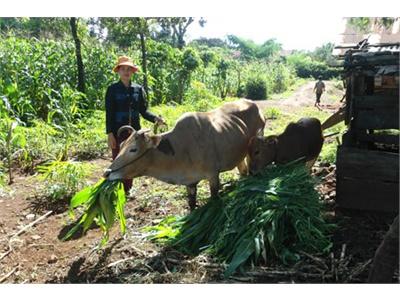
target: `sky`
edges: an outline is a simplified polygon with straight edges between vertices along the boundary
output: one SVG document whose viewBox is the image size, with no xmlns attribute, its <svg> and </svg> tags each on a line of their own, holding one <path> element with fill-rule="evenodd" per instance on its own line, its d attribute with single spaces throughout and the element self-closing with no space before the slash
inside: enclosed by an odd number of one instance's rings
<svg viewBox="0 0 400 300">
<path fill-rule="evenodd" d="M 191 40 L 200 37 L 215 38 L 223 38 L 227 35 L 233 34 L 246 39 L 250 39 L 260 44 L 269 39 L 274 38 L 283 45 L 284 50 L 312 50 L 328 42 L 338 42 L 341 33 L 344 29 L 343 17 L 367 17 L 400 17 L 400 0 L 385 0 L 384 3 L 374 0 L 364 0 L 360 1 L 342 0 L 329 1 L 319 0 L 139 0 L 34 0 L 11 0 L 1 5 L 0 16 L 25 16 L 92 17 L 132 17 L 136 16 L 151 17 L 165 17 L 190 16 L 198 18 L 203 17 L 208 21 L 203 29 L 196 23 L 189 26 L 187 39 Z"/>
<path fill-rule="evenodd" d="M 274 38 L 281 43 L 284 50 L 291 50 L 295 49 L 300 50 L 313 50 L 323 44 L 330 42 L 334 43 L 338 41 L 339 34 L 343 31 L 344 22 L 343 17 L 335 16 L 328 16 L 324 15 L 307 18 L 300 16 L 289 18 L 282 18 L 282 16 L 271 16 L 267 18 L 256 17 L 249 15 L 240 17 L 240 23 L 237 18 L 224 16 L 219 17 L 215 16 L 208 17 L 204 16 L 207 22 L 204 27 L 200 27 L 197 22 L 189 27 L 187 36 L 189 40 L 201 37 L 214 38 L 223 38 L 230 33 L 246 39 L 250 39 L 259 44 L 264 42 L 269 39 Z"/>
</svg>

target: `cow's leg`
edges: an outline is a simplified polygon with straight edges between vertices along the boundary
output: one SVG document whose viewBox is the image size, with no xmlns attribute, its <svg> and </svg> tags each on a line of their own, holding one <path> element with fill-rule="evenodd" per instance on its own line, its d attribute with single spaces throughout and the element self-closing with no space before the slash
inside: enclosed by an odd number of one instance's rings
<svg viewBox="0 0 400 300">
<path fill-rule="evenodd" d="M 306 168 L 308 168 L 310 173 L 311 173 L 312 169 L 312 168 L 314 165 L 318 157 L 316 157 L 306 162 Z"/>
<path fill-rule="evenodd" d="M 220 184 L 219 177 L 219 173 L 217 173 L 217 174 L 209 179 L 210 188 L 211 198 L 218 197 L 218 195 Z"/>
<path fill-rule="evenodd" d="M 192 211 L 196 208 L 196 204 L 197 188 L 197 184 L 199 183 L 195 183 L 186 186 L 188 195 L 188 204 L 191 211 Z"/>
<path fill-rule="evenodd" d="M 240 175 L 244 176 L 248 175 L 248 167 L 246 162 L 246 158 L 242 160 L 237 166 L 238 170 L 240 174 Z"/>
</svg>

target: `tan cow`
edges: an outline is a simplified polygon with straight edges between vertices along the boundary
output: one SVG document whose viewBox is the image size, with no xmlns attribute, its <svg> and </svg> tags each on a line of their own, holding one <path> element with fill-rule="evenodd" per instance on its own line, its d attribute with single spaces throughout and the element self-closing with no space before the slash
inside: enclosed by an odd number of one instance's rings
<svg viewBox="0 0 400 300">
<path fill-rule="evenodd" d="M 197 185 L 200 180 L 207 179 L 210 184 L 211 197 L 217 196 L 219 188 L 219 173 L 238 167 L 241 174 L 247 174 L 247 167 L 245 161 L 250 139 L 258 134 L 262 135 L 265 121 L 256 104 L 247 100 L 239 100 L 234 102 L 230 102 L 214 110 L 207 112 L 198 112 L 186 113 L 181 116 L 172 130 L 159 135 L 152 135 L 146 131 L 134 132 L 123 144 L 120 153 L 110 166 L 104 175 L 110 180 L 133 178 L 141 176 L 151 176 L 168 183 L 187 186 L 190 210 L 196 207 L 196 199 Z"/>
</svg>

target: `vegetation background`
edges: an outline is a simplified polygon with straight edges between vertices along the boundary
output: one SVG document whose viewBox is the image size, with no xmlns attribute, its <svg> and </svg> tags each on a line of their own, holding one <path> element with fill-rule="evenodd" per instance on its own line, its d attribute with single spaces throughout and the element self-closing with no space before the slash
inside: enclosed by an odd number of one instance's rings
<svg viewBox="0 0 400 300">
<path fill-rule="evenodd" d="M 92 159 L 106 154 L 104 103 L 104 94 L 108 85 L 118 79 L 111 71 L 119 55 L 128 55 L 141 67 L 134 80 L 145 87 L 151 109 L 164 116 L 171 128 L 180 114 L 186 111 L 205 111 L 231 100 L 241 97 L 257 100 L 267 99 L 273 95 L 286 92 L 303 78 L 312 78 L 322 74 L 324 80 L 339 76 L 338 70 L 330 66 L 333 62 L 331 55 L 333 44 L 323 45 L 312 52 L 296 51 L 284 55 L 281 44 L 275 39 L 270 39 L 261 44 L 232 35 L 222 39 L 200 38 L 187 43 L 185 37 L 188 28 L 197 22 L 202 26 L 207 26 L 207 20 L 179 17 L 169 18 L 0 18 L 0 116 L 2 121 L 0 125 L 0 182 L 12 181 L 11 169 L 18 168 L 26 172 L 34 172 L 35 167 L 47 162 Z"/>
</svg>

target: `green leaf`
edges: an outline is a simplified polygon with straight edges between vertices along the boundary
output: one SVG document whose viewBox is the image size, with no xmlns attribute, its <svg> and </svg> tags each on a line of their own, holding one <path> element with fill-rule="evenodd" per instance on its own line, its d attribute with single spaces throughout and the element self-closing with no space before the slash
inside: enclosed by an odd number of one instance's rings
<svg viewBox="0 0 400 300">
<path fill-rule="evenodd" d="M 241 244 L 238 246 L 232 259 L 227 269 L 224 273 L 224 277 L 227 278 L 234 273 L 236 269 L 248 259 L 254 252 L 255 251 L 254 247 L 254 243 L 251 238 L 246 238 L 248 239 L 243 240 Z"/>
<path fill-rule="evenodd" d="M 122 233 L 125 234 L 126 230 L 126 221 L 124 213 L 124 206 L 126 202 L 126 198 L 124 189 L 122 183 L 119 183 L 118 186 L 117 194 L 117 198 L 116 209 L 118 217 L 120 221 L 120 228 Z"/>
<path fill-rule="evenodd" d="M 99 196 L 99 203 L 105 219 L 105 226 L 107 231 L 111 228 L 114 222 L 115 218 L 114 206 L 111 200 L 108 196 L 111 193 L 100 193 Z"/>
<path fill-rule="evenodd" d="M 93 192 L 93 188 L 92 187 L 88 187 L 86 188 L 85 188 L 73 196 L 70 202 L 70 206 L 71 208 L 75 208 L 89 201 Z"/>
<path fill-rule="evenodd" d="M 97 215 L 99 214 L 100 210 L 99 206 L 96 204 L 93 205 L 88 208 L 87 213 L 86 211 L 84 215 L 85 217 L 83 220 L 82 227 L 83 225 L 83 231 L 85 232 L 89 229 Z"/>
</svg>

